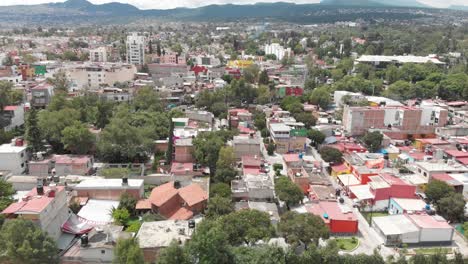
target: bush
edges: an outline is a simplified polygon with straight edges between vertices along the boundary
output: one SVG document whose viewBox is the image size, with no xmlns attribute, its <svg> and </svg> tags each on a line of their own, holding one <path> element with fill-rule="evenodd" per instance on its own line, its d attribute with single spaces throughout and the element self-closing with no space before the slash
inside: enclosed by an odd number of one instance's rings
<svg viewBox="0 0 468 264">
<path fill-rule="evenodd" d="M 139 221 L 135 221 L 133 222 L 127 227 L 126 231 L 128 232 L 132 232 L 137 233 L 139 230 L 141 226 L 141 223 Z"/>
<path fill-rule="evenodd" d="M 119 225 L 126 226 L 128 223 L 130 219 L 130 213 L 125 209 L 114 209 L 112 212 L 112 216 L 116 224 Z"/>
</svg>

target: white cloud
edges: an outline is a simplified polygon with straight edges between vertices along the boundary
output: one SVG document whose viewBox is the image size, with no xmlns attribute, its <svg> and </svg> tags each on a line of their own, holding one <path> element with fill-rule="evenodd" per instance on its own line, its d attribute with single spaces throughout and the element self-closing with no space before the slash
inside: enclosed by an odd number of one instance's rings
<svg viewBox="0 0 468 264">
<path fill-rule="evenodd" d="M 143 9 L 168 9 L 178 7 L 197 7 L 212 4 L 224 4 L 228 3 L 245 4 L 251 4 L 257 2 L 272 2 L 272 0 L 198 0 L 90 0 L 90 2 L 97 4 L 112 2 L 117 2 L 128 3 Z M 419 0 L 420 2 L 437 7 L 446 7 L 450 5 L 468 5 L 468 0 Z M 51 2 L 51 0 L 0 0 L 0 5 L 10 5 L 25 4 L 25 5 Z M 278 1 L 300 3 L 317 3 L 321 0 L 275 0 Z M 65 0 L 54 0 L 58 2 L 62 2 Z"/>
</svg>

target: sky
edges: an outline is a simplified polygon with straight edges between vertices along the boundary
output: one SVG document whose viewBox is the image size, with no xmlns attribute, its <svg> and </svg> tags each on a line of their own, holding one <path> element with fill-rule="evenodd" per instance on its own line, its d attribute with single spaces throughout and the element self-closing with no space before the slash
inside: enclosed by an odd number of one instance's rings
<svg viewBox="0 0 468 264">
<path fill-rule="evenodd" d="M 131 4 L 141 9 L 167 9 L 179 7 L 197 7 L 212 4 L 225 4 L 229 3 L 244 4 L 250 4 L 258 2 L 272 2 L 272 0 L 87 0 L 95 4 L 99 4 L 111 2 L 119 2 Z M 436 7 L 447 7 L 451 5 L 464 5 L 468 6 L 468 0 L 419 0 L 419 2 Z M 0 0 L 0 5 L 37 4 L 51 2 L 62 2 L 65 0 Z M 306 3 L 316 3 L 321 0 L 280 0 L 283 2 Z"/>
</svg>

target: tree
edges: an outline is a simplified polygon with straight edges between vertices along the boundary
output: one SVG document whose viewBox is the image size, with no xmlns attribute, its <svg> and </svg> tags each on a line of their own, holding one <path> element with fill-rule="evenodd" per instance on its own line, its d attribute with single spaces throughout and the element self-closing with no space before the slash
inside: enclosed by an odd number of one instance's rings
<svg viewBox="0 0 468 264">
<path fill-rule="evenodd" d="M 269 83 L 269 79 L 268 72 L 265 70 L 264 70 L 260 73 L 258 83 L 260 85 L 268 85 Z"/>
<path fill-rule="evenodd" d="M 412 92 L 412 84 L 408 82 L 403 80 L 399 80 L 389 86 L 383 93 L 384 96 L 397 100 L 406 100 L 411 98 L 410 95 L 411 90 Z"/>
<path fill-rule="evenodd" d="M 219 169 L 225 169 L 234 167 L 236 163 L 236 158 L 233 147 L 227 146 L 223 146 L 219 151 L 219 156 L 216 164 L 216 168 Z"/>
<path fill-rule="evenodd" d="M 9 96 L 11 92 L 13 85 L 13 84 L 7 81 L 0 81 L 0 113 L 2 113 L 5 106 L 9 105 L 10 103 Z"/>
<path fill-rule="evenodd" d="M 231 184 L 219 182 L 221 183 L 216 183 L 211 185 L 210 188 L 210 197 L 215 197 L 217 196 L 225 198 L 231 199 L 231 189 L 230 185 Z"/>
<path fill-rule="evenodd" d="M 6 66 L 12 66 L 14 64 L 13 60 L 11 56 L 6 56 L 4 60 L 2 62 L 3 65 Z"/>
<path fill-rule="evenodd" d="M 397 81 L 398 81 L 400 77 L 399 76 L 399 71 L 397 67 L 393 65 L 391 65 L 387 67 L 386 72 L 386 79 L 388 83 L 388 84 L 392 84 Z"/>
<path fill-rule="evenodd" d="M 25 125 L 26 127 L 25 138 L 28 143 L 28 147 L 30 148 L 33 153 L 35 153 L 42 150 L 43 148 L 42 138 L 40 130 L 38 124 L 38 119 L 37 112 L 35 109 L 31 109 L 27 114 L 26 124 Z"/>
<path fill-rule="evenodd" d="M 113 209 L 112 212 L 112 216 L 116 224 L 119 225 L 126 226 L 128 223 L 130 219 L 130 214 L 127 209 L 123 208 L 121 209 Z"/>
<path fill-rule="evenodd" d="M 161 102 L 159 94 L 155 91 L 154 91 L 152 87 L 147 86 L 140 89 L 138 91 L 134 99 L 134 106 L 137 111 L 141 110 L 142 111 L 163 111 L 163 106 Z"/>
<path fill-rule="evenodd" d="M 237 172 L 234 168 L 230 167 L 232 168 L 216 168 L 216 170 L 213 180 L 216 183 L 229 183 L 237 176 Z"/>
<path fill-rule="evenodd" d="M 100 100 L 97 104 L 96 120 L 95 124 L 97 128 L 102 129 L 108 124 L 110 119 L 112 116 L 112 111 L 113 107 L 112 103 L 102 100 Z"/>
<path fill-rule="evenodd" d="M 71 87 L 71 83 L 67 76 L 66 72 L 63 70 L 61 70 L 59 71 L 53 75 L 53 78 L 49 79 L 49 83 L 53 85 L 56 92 L 68 93 L 69 88 Z"/>
<path fill-rule="evenodd" d="M 11 183 L 8 182 L 3 179 L 0 179 L 0 211 L 2 211 L 7 207 L 13 202 L 13 196 L 16 192 L 13 187 Z"/>
<path fill-rule="evenodd" d="M 131 162 L 146 161 L 148 158 L 148 154 L 151 153 L 153 140 L 143 135 L 143 130 L 137 127 L 130 125 L 127 120 L 122 119 L 118 117 L 112 119 L 109 125 L 102 131 L 98 141 L 97 148 L 98 155 L 103 161 L 110 162 Z"/>
<path fill-rule="evenodd" d="M 128 193 L 124 192 L 126 193 L 122 193 L 122 194 L 120 197 L 118 209 L 124 209 L 128 211 L 130 215 L 131 216 L 135 216 L 136 212 L 136 207 L 137 201 L 133 196 Z"/>
<path fill-rule="evenodd" d="M 257 103 L 262 105 L 265 104 L 269 103 L 271 99 L 271 95 L 269 87 L 265 85 L 260 85 L 258 88 L 258 92 Z"/>
<path fill-rule="evenodd" d="M 314 129 L 312 129 L 308 131 L 308 137 L 311 141 L 311 145 L 316 147 L 321 144 L 325 141 L 326 135 L 321 132 L 321 131 Z"/>
<path fill-rule="evenodd" d="M 306 79 L 306 80 L 304 84 L 304 90 L 312 90 L 316 88 L 316 83 L 314 79 L 310 78 Z"/>
<path fill-rule="evenodd" d="M 323 221 L 320 216 L 309 214 L 302 214 L 295 212 L 290 211 L 284 214 L 281 218 L 278 228 L 285 238 L 288 243 L 295 244 L 303 243 L 306 247 L 310 244 L 318 245 L 319 239 L 325 239 L 329 238 L 329 230 Z"/>
<path fill-rule="evenodd" d="M 454 189 L 446 183 L 442 181 L 437 180 L 433 180 L 428 183 L 428 184 L 426 188 L 425 193 L 429 201 L 437 205 L 441 199 L 449 195 L 454 192 Z"/>
<path fill-rule="evenodd" d="M 382 135 L 379 131 L 375 131 L 373 132 L 367 132 L 362 139 L 367 148 L 372 152 L 376 152 L 381 149 L 383 138 L 383 133 Z"/>
<path fill-rule="evenodd" d="M 225 198 L 220 196 L 210 197 L 207 207 L 206 214 L 207 219 L 208 218 L 217 218 L 221 216 L 231 214 L 234 210 L 234 208 L 230 198 Z"/>
<path fill-rule="evenodd" d="M 53 239 L 47 236 L 39 227 L 29 220 L 15 219 L 4 223 L 1 229 L 0 236 L 0 262 L 5 263 L 40 264 L 48 264 L 59 263 L 58 253 L 58 249 Z"/>
<path fill-rule="evenodd" d="M 65 128 L 72 125 L 79 120 L 80 116 L 79 112 L 73 109 L 66 108 L 59 111 L 43 111 L 39 112 L 38 117 L 38 123 L 41 135 L 49 142 L 56 151 L 60 151 L 63 149 L 62 138 L 63 135 L 62 132 Z"/>
<path fill-rule="evenodd" d="M 62 133 L 62 137 L 61 141 L 65 149 L 69 151 L 73 154 L 80 154 L 78 155 L 88 154 L 94 146 L 96 138 L 95 137 L 84 124 L 76 120 L 72 125 L 67 127 L 63 129 Z"/>
<path fill-rule="evenodd" d="M 254 64 L 252 64 L 243 70 L 243 75 L 245 80 L 250 83 L 256 83 L 259 76 L 260 69 L 258 65 Z"/>
<path fill-rule="evenodd" d="M 276 148 L 275 144 L 270 142 L 267 146 L 267 153 L 269 156 L 273 156 L 274 154 L 274 152 Z"/>
<path fill-rule="evenodd" d="M 299 113 L 295 113 L 294 116 L 297 122 L 301 122 L 305 124 L 305 128 L 311 128 L 311 127 L 316 125 L 316 123 L 317 119 L 309 112 L 301 112 Z"/>
<path fill-rule="evenodd" d="M 118 239 L 114 249 L 114 255 L 113 264 L 120 264 L 124 263 L 129 264 L 139 264 L 144 263 L 144 257 L 143 252 L 140 247 L 136 238 L 131 238 L 127 239 Z"/>
<path fill-rule="evenodd" d="M 266 241 L 274 235 L 274 229 L 271 223 L 269 214 L 261 211 L 247 209 L 243 209 L 221 217 L 219 220 L 220 224 L 227 235 L 227 239 L 231 245 L 239 245 L 246 244 L 251 245 L 260 240 Z"/>
<path fill-rule="evenodd" d="M 299 263 L 296 261 L 289 261 L 287 254 L 281 247 L 265 245 L 261 245 L 263 246 L 249 247 L 244 246 L 233 248 L 234 259 L 234 263 L 274 264 Z"/>
<path fill-rule="evenodd" d="M 166 154 L 165 152 L 166 160 L 167 164 L 172 164 L 173 155 L 174 147 L 174 122 L 171 120 L 169 128 L 168 146 L 167 147 Z"/>
<path fill-rule="evenodd" d="M 288 209 L 290 208 L 290 206 L 296 205 L 300 203 L 303 199 L 304 195 L 301 189 L 289 179 L 286 177 L 282 176 L 275 180 L 275 192 L 277 196 L 281 201 L 285 202 Z"/>
<path fill-rule="evenodd" d="M 232 263 L 232 254 L 231 254 L 227 238 L 227 234 L 224 232 L 223 227 L 219 225 L 216 221 L 205 220 L 198 224 L 189 243 L 188 241 L 187 247 L 192 263 L 208 264 L 212 263 L 223 264 L 227 264 Z"/>
<path fill-rule="evenodd" d="M 342 159 L 343 154 L 338 149 L 331 147 L 322 147 L 320 150 L 320 154 L 323 160 L 327 162 L 334 163 L 339 163 L 343 160 Z"/>
<path fill-rule="evenodd" d="M 451 222 L 458 222 L 463 221 L 464 217 L 465 210 L 465 206 L 466 202 L 465 202 L 462 194 L 452 192 L 447 195 L 439 200 L 437 204 L 437 212 L 447 220 Z"/>
<path fill-rule="evenodd" d="M 194 151 L 194 155 L 198 162 L 204 165 L 209 167 L 211 176 L 214 176 L 216 172 L 216 164 L 218 160 L 220 150 L 224 143 L 223 139 L 214 132 L 210 132 L 208 133 L 203 133 L 193 140 Z"/>
<path fill-rule="evenodd" d="M 309 99 L 311 103 L 315 105 L 319 105 L 322 109 L 326 109 L 331 102 L 331 97 L 329 92 L 326 87 L 320 87 L 315 89 L 314 89 L 311 94 Z"/>
<path fill-rule="evenodd" d="M 188 255 L 185 249 L 181 246 L 179 242 L 175 240 L 173 240 L 168 247 L 165 248 L 161 250 L 157 263 L 160 264 L 189 264 L 191 263 Z"/>
</svg>

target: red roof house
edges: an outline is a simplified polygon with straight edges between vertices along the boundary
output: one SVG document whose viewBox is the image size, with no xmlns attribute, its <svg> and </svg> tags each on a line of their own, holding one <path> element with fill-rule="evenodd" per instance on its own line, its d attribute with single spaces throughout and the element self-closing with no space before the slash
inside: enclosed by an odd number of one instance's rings
<svg viewBox="0 0 468 264">
<path fill-rule="evenodd" d="M 148 200 L 150 201 L 152 211 L 172 220 L 186 220 L 191 218 L 196 214 L 201 212 L 205 209 L 208 197 L 208 194 L 197 184 L 192 184 L 186 187 L 178 188 L 179 187 L 177 182 L 169 182 L 153 189 Z"/>
<path fill-rule="evenodd" d="M 335 201 L 320 201 L 320 202 L 312 204 L 306 207 L 308 212 L 321 217 L 322 219 L 329 228 L 331 233 L 347 233 L 354 234 L 358 232 L 358 222 L 357 218 L 350 208 L 346 206 L 340 204 Z"/>
</svg>

